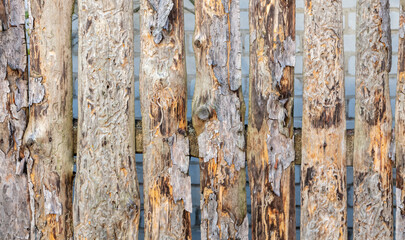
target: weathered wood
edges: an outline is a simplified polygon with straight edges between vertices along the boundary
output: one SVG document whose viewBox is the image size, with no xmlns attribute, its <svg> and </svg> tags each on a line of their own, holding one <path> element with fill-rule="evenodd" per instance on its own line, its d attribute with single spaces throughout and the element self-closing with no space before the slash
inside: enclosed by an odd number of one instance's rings
<svg viewBox="0 0 405 240">
<path fill-rule="evenodd" d="M 358 0 L 357 5 L 356 51 L 356 113 L 354 149 L 354 160 L 353 164 L 354 174 L 354 227 L 353 231 L 354 239 L 393 239 L 393 196 L 392 163 L 389 157 L 392 119 L 391 114 L 391 107 L 389 97 L 389 73 L 391 65 L 391 38 L 389 8 L 389 0 Z"/>
<path fill-rule="evenodd" d="M 295 239 L 295 195 L 294 162 L 294 135 L 292 110 L 293 110 L 295 53 L 295 0 L 280 0 L 272 1 L 250 0 L 249 12 L 250 30 L 250 66 L 249 119 L 247 143 L 247 157 L 249 173 L 249 183 L 251 191 L 252 211 L 252 239 Z"/>
<path fill-rule="evenodd" d="M 79 13 L 79 105 L 77 174 L 75 181 L 74 220 L 75 239 L 137 239 L 140 213 L 140 200 L 135 161 L 134 90 L 134 48 L 133 38 L 134 34 L 133 21 L 133 1 L 124 0 L 106 1 L 80 0 L 78 5 Z"/>
<path fill-rule="evenodd" d="M 241 88 L 241 45 L 239 25 L 240 18 L 239 13 L 239 0 L 200 0 L 195 2 L 195 29 L 193 42 L 196 59 L 196 82 L 192 108 L 192 119 L 198 140 L 200 164 L 201 214 L 201 239 L 248 239 L 248 224 L 245 187 L 246 181 L 245 165 L 244 110 L 244 103 Z"/>
<path fill-rule="evenodd" d="M 400 3 L 399 32 L 398 66 L 396 97 L 395 122 L 395 146 L 396 178 L 396 226 L 395 228 L 396 232 L 395 239 L 405 239 L 405 183 L 404 185 L 405 177 L 405 11 L 405 0 L 401 0 Z"/>
<path fill-rule="evenodd" d="M 143 122 L 143 163 L 144 189 L 145 239 L 191 239 L 191 222 L 190 215 L 192 211 L 191 192 L 191 179 L 188 175 L 189 165 L 189 142 L 187 136 L 187 119 L 186 114 L 187 88 L 185 60 L 183 0 L 142 0 L 140 13 L 141 41 L 140 86 Z"/>
<path fill-rule="evenodd" d="M 27 173 L 25 169 L 25 165 L 27 158 L 25 155 L 26 151 L 23 146 L 23 136 L 26 129 L 28 100 L 27 58 L 26 53 L 24 26 L 24 0 L 15 0 L 13 1 L 0 1 L 0 239 L 30 239 L 30 217 Z"/>
<path fill-rule="evenodd" d="M 31 232 L 35 239 L 73 239 L 73 223 L 72 202 L 73 176 L 72 115 L 72 96 L 73 92 L 72 73 L 71 38 L 71 17 L 74 0 L 66 0 L 61 2 L 57 0 L 46 0 L 41 2 L 35 1 L 30 1 L 29 15 L 33 20 L 33 25 L 30 31 L 30 63 L 29 96 L 30 108 L 28 125 L 24 138 L 24 142 L 29 150 L 30 157 L 27 164 L 27 169 L 29 176 L 29 186 L 32 220 Z"/>
<path fill-rule="evenodd" d="M 346 127 L 345 112 L 343 44 L 343 34 L 342 1 L 307 0 L 305 4 L 305 29 L 304 52 L 304 78 L 303 101 L 302 140 L 301 209 L 301 239 L 347 239 L 346 183 L 345 132 Z"/>
</svg>

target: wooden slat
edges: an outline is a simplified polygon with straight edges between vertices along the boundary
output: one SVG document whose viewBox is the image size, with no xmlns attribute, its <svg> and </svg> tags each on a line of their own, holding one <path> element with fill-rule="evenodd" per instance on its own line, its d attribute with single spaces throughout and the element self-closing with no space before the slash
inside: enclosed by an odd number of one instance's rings
<svg viewBox="0 0 405 240">
<path fill-rule="evenodd" d="M 391 108 L 389 96 L 389 75 L 391 64 L 391 38 L 389 8 L 389 0 L 359 0 L 357 4 L 357 20 L 356 37 L 357 41 L 356 48 L 357 52 L 356 59 L 356 113 L 353 170 L 354 168 L 354 226 L 353 233 L 354 239 L 393 239 L 393 197 L 392 162 L 389 157 L 389 153 L 391 138 L 391 129 L 392 123 Z"/>
<path fill-rule="evenodd" d="M 192 157 L 198 157 L 199 153 L 198 148 L 198 143 L 195 130 L 193 127 L 191 122 L 188 122 L 187 129 L 187 135 L 189 139 L 189 155 Z M 346 152 L 347 166 L 353 166 L 354 134 L 354 130 L 349 128 L 346 132 L 346 138 L 345 136 L 346 144 Z M 302 155 L 301 151 L 302 143 L 301 139 L 302 135 L 302 130 L 295 127 L 294 132 L 294 146 L 295 156 L 294 165 L 301 165 L 301 161 Z M 141 154 L 143 153 L 143 145 L 142 124 L 142 120 L 135 120 L 136 145 L 136 153 Z M 74 153 L 76 154 L 77 121 L 75 120 L 73 125 L 74 145 L 73 143 L 74 149 Z M 245 125 L 245 129 L 247 129 L 247 125 Z"/>
<path fill-rule="evenodd" d="M 343 43 L 343 34 L 342 1 L 306 0 L 305 5 L 304 71 L 302 137 L 301 194 L 301 226 L 300 230 L 301 238 L 305 240 L 316 239 L 347 239 L 346 182 L 346 159 L 345 136 L 346 126 L 345 111 Z"/>
<path fill-rule="evenodd" d="M 295 48 L 295 0 L 280 0 L 272 1 L 250 0 L 250 65 L 249 121 L 247 137 L 247 158 L 249 173 L 249 184 L 251 191 L 252 239 L 295 239 L 296 235 L 295 212 L 294 145 L 293 115 Z"/>
<path fill-rule="evenodd" d="M 140 216 L 140 196 L 136 171 L 135 153 L 134 84 L 134 38 L 133 15 L 133 1 L 124 0 L 104 1 L 82 0 L 78 2 L 79 16 L 79 73 L 78 113 L 79 118 L 78 129 L 77 172 L 75 180 L 74 219 L 75 239 L 137 239 Z"/>
<path fill-rule="evenodd" d="M 35 23 L 30 29 L 30 73 L 29 92 L 31 104 L 29 114 L 29 120 L 25 137 L 31 158 L 27 165 L 30 185 L 29 189 L 33 229 L 32 230 L 33 237 L 38 236 L 48 239 L 73 239 L 73 233 L 73 175 L 72 170 L 73 166 L 72 125 L 72 102 L 73 92 L 72 65 L 71 36 L 72 32 L 71 17 L 74 0 L 45 0 L 40 2 L 36 1 L 30 1 L 30 13 Z"/>
<path fill-rule="evenodd" d="M 186 135 L 187 125 L 186 111 L 187 101 L 187 87 L 185 62 L 183 0 L 141 0 L 140 19 L 141 50 L 140 77 L 140 98 L 142 107 L 144 152 L 143 157 L 145 234 L 144 239 L 191 239 L 191 223 L 190 214 L 192 210 L 191 193 L 191 179 L 188 175 L 189 159 L 189 143 Z"/>
<path fill-rule="evenodd" d="M 241 48 L 239 0 L 197 0 L 195 4 L 195 29 L 193 42 L 196 59 L 196 81 L 192 107 L 192 119 L 199 145 L 201 204 L 201 239 L 248 239 L 248 223 L 245 187 L 246 183 L 245 162 L 244 114 L 245 110 L 241 88 Z"/>
<path fill-rule="evenodd" d="M 396 224 L 395 228 L 396 232 L 395 239 L 405 239 L 405 163 L 405 11 L 405 0 L 400 1 L 399 36 L 398 63 L 398 68 L 396 96 L 395 122 L 396 157 L 395 155 L 396 163 Z"/>
</svg>

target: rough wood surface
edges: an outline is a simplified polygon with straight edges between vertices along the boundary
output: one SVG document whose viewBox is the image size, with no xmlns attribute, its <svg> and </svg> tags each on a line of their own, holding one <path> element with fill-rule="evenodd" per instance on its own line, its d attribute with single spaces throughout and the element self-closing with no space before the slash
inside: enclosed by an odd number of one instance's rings
<svg viewBox="0 0 405 240">
<path fill-rule="evenodd" d="M 24 26 L 24 0 L 16 0 L 12 1 L 0 1 L 0 239 L 30 239 L 30 223 L 29 197 L 28 190 L 27 173 L 25 166 L 27 159 L 23 145 L 23 136 L 26 129 L 28 100 L 27 58 L 26 53 Z"/>
<path fill-rule="evenodd" d="M 196 82 L 192 107 L 192 119 L 198 140 L 200 164 L 201 214 L 201 239 L 248 239 L 248 223 L 245 186 L 246 182 L 245 161 L 244 113 L 245 109 L 241 88 L 241 45 L 239 25 L 240 18 L 239 13 L 239 0 L 201 0 L 195 2 L 195 29 L 193 42 L 196 59 Z"/>
<path fill-rule="evenodd" d="M 357 37 L 356 51 L 356 113 L 353 168 L 354 174 L 354 227 L 353 231 L 354 239 L 393 239 L 393 197 L 392 162 L 389 157 L 389 153 L 391 138 L 391 128 L 392 124 L 391 107 L 389 97 L 389 75 L 391 64 L 391 38 L 389 8 L 389 0 L 359 0 L 357 4 L 357 24 L 356 31 Z"/>
<path fill-rule="evenodd" d="M 305 4 L 305 29 L 304 52 L 304 80 L 303 99 L 301 189 L 301 239 L 347 239 L 346 182 L 346 160 L 345 133 L 346 129 L 345 112 L 343 44 L 343 34 L 342 1 L 308 0 Z"/>
<path fill-rule="evenodd" d="M 400 0 L 400 7 L 399 30 L 398 68 L 396 96 L 395 123 L 395 144 L 396 179 L 396 224 L 395 228 L 396 232 L 395 239 L 405 239 L 405 167 L 405 11 L 405 0 Z"/>
<path fill-rule="evenodd" d="M 192 210 L 191 193 L 191 179 L 188 175 L 189 165 L 189 141 L 187 135 L 187 120 L 186 113 L 187 89 L 185 57 L 183 0 L 142 0 L 140 13 L 141 39 L 140 93 L 143 121 L 143 156 L 145 235 L 145 239 L 191 239 L 191 223 L 190 214 Z"/>
<path fill-rule="evenodd" d="M 283 0 L 271 1 L 251 0 L 249 8 L 250 34 L 250 66 L 249 121 L 247 137 L 247 157 L 249 173 L 249 183 L 251 191 L 252 211 L 252 239 L 295 239 L 296 234 L 295 227 L 295 195 L 294 162 L 295 155 L 294 150 L 293 115 L 292 117 L 294 89 L 295 41 L 295 0 Z"/>
<path fill-rule="evenodd" d="M 73 187 L 73 136 L 71 131 L 72 125 L 72 96 L 73 92 L 72 73 L 71 40 L 71 19 L 73 0 L 66 0 L 61 2 L 57 0 L 46 0 L 41 2 L 35 1 L 30 1 L 30 16 L 33 21 L 33 26 L 30 30 L 30 65 L 29 94 L 30 110 L 28 126 L 24 138 L 24 142 L 29 150 L 29 155 L 27 168 L 29 176 L 30 205 L 32 218 L 31 232 L 33 239 L 71 239 L 73 235 L 72 191 Z"/>
<path fill-rule="evenodd" d="M 75 180 L 74 221 L 75 239 L 137 239 L 140 213 L 140 200 L 135 161 L 134 90 L 133 3 L 127 0 L 105 1 L 81 0 L 78 5 L 79 13 L 79 109 L 77 174 Z"/>
</svg>

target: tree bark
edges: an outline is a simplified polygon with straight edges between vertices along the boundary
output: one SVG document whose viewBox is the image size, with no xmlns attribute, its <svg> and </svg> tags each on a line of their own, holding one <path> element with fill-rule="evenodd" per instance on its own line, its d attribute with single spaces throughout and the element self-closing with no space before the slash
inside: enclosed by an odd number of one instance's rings
<svg viewBox="0 0 405 240">
<path fill-rule="evenodd" d="M 294 162 L 295 154 L 294 150 L 293 107 L 294 84 L 295 44 L 295 0 L 284 0 L 270 1 L 250 0 L 250 68 L 249 119 L 247 145 L 247 153 L 252 206 L 252 239 L 295 239 L 296 234 L 295 227 L 295 195 Z"/>
<path fill-rule="evenodd" d="M 405 239 L 405 183 L 404 185 L 405 177 L 405 91 L 404 93 L 405 85 L 405 11 L 405 0 L 400 0 L 400 7 L 399 30 L 398 68 L 396 98 L 395 121 L 395 130 L 396 150 L 395 154 L 396 164 L 396 227 L 396 239 Z"/>
<path fill-rule="evenodd" d="M 137 239 L 140 210 L 139 188 L 137 178 L 135 160 L 134 91 L 133 1 L 126 0 L 106 1 L 81 0 L 78 5 L 79 13 L 79 108 L 77 173 L 75 183 L 74 216 L 75 239 Z"/>
<path fill-rule="evenodd" d="M 301 239 L 347 239 L 346 182 L 345 131 L 346 127 L 345 114 L 343 39 L 342 1 L 308 0 L 305 4 L 304 75 L 302 137 L 301 196 L 302 200 L 301 213 Z"/>
<path fill-rule="evenodd" d="M 196 56 L 196 82 L 192 108 L 192 118 L 198 139 L 200 164 L 201 212 L 201 231 L 202 239 L 248 239 L 248 224 L 245 186 L 246 182 L 245 165 L 244 114 L 245 108 L 241 88 L 241 46 L 239 24 L 239 0 L 216 0 L 212 1 L 200 0 L 195 2 L 196 25 L 193 42 Z"/>
<path fill-rule="evenodd" d="M 30 0 L 30 16 L 33 20 L 33 27 L 30 36 L 30 45 L 31 49 L 30 60 L 29 97 L 30 108 L 29 121 L 24 138 L 24 142 L 29 150 L 30 155 L 27 168 L 29 175 L 29 186 L 31 206 L 32 224 L 31 229 L 32 237 L 36 239 L 69 239 L 73 237 L 72 191 L 73 185 L 73 166 L 72 111 L 72 96 L 73 92 L 72 73 L 71 40 L 71 19 L 73 0 L 60 1 L 54 0 L 47 0 L 40 2 Z"/>
<path fill-rule="evenodd" d="M 187 119 L 186 114 L 187 88 L 185 60 L 183 0 L 142 0 L 141 5 L 141 47 L 140 86 L 143 122 L 143 154 L 144 187 L 145 239 L 191 239 L 191 222 L 190 215 L 192 211 L 191 192 L 191 179 L 188 175 L 189 163 L 189 143 L 187 135 Z"/>
<path fill-rule="evenodd" d="M 393 196 L 392 163 L 389 157 L 392 121 L 389 94 L 389 73 L 391 65 L 391 38 L 389 8 L 389 0 L 360 0 L 357 4 L 357 31 L 356 78 L 356 113 L 354 151 L 354 161 L 353 165 L 354 173 L 354 239 L 393 239 Z"/>
<path fill-rule="evenodd" d="M 0 239 L 29 239 L 30 235 L 30 217 L 27 173 L 25 167 L 26 159 L 26 151 L 23 146 L 23 135 L 26 129 L 28 102 L 28 86 L 26 46 L 24 28 L 24 0 L 16 0 L 14 1 L 0 1 L 0 190 Z"/>
</svg>

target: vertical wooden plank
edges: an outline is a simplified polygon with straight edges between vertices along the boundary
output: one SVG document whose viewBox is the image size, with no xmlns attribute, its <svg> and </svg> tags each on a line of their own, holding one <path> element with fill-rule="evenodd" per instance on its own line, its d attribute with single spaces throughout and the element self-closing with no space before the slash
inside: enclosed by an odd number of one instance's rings
<svg viewBox="0 0 405 240">
<path fill-rule="evenodd" d="M 389 157 L 392 121 L 389 94 L 389 73 L 391 65 L 391 38 L 389 8 L 389 0 L 358 0 L 357 5 L 356 51 L 356 103 L 354 153 L 353 169 L 354 170 L 354 239 L 393 239 L 393 200 L 392 163 Z"/>
<path fill-rule="evenodd" d="M 248 224 L 245 187 L 246 181 L 245 165 L 244 112 L 244 103 L 241 88 L 241 46 L 239 24 L 239 0 L 197 0 L 195 4 L 195 30 L 193 42 L 196 59 L 196 82 L 192 110 L 192 118 L 198 139 L 200 164 L 201 196 L 201 231 L 202 239 L 248 239 Z"/>
<path fill-rule="evenodd" d="M 78 5 L 79 13 L 79 105 L 77 173 L 75 181 L 74 217 L 75 239 L 137 239 L 140 210 L 139 190 L 136 171 L 135 158 L 134 92 L 133 1 L 127 0 L 103 1 L 81 0 Z"/>
<path fill-rule="evenodd" d="M 302 133 L 302 156 L 301 193 L 302 197 L 301 216 L 301 239 L 347 239 L 346 186 L 346 160 L 345 131 L 346 127 L 345 114 L 343 39 L 342 8 L 342 1 L 308 0 L 305 5 L 304 70 L 303 108 Z"/>
<path fill-rule="evenodd" d="M 141 53 L 140 76 L 140 87 L 143 123 L 143 154 L 144 187 L 145 239 L 191 239 L 191 223 L 190 214 L 192 210 L 191 193 L 191 179 L 188 175 L 189 163 L 189 142 L 186 135 L 187 125 L 186 111 L 187 91 L 185 57 L 183 0 L 142 0 L 140 13 L 141 25 Z"/>
<path fill-rule="evenodd" d="M 24 0 L 15 0 L 13 1 L 0 1 L 0 239 L 28 239 L 30 236 L 30 217 L 27 175 L 25 168 L 27 158 L 25 155 L 26 152 L 23 146 L 23 136 L 26 129 L 28 100 L 27 58 L 26 53 L 24 26 Z"/>
<path fill-rule="evenodd" d="M 32 235 L 37 239 L 68 239 L 73 238 L 73 216 L 72 209 L 73 171 L 72 98 L 73 91 L 72 74 L 71 37 L 71 19 L 73 0 L 60 1 L 56 0 L 45 0 L 41 2 L 31 0 L 29 12 L 33 21 L 30 37 L 30 69 L 29 92 L 30 111 L 27 129 L 24 137 L 24 141 L 30 152 L 27 170 L 29 175 L 31 209 L 32 219 Z"/>
<path fill-rule="evenodd" d="M 247 156 L 249 172 L 249 183 L 251 191 L 252 211 L 252 239 L 295 239 L 296 235 L 295 224 L 295 185 L 294 164 L 293 113 L 294 81 L 295 47 L 295 0 L 282 0 L 270 1 L 250 0 L 249 12 L 250 26 L 250 66 L 249 119 L 247 145 Z"/>
<path fill-rule="evenodd" d="M 405 177 L 405 90 L 405 19 L 405 0 L 401 0 L 400 3 L 399 30 L 399 38 L 398 61 L 398 68 L 395 113 L 395 144 L 396 154 L 395 158 L 396 162 L 396 224 L 395 228 L 396 234 L 396 239 L 405 239 L 405 183 L 404 185 Z"/>
</svg>

